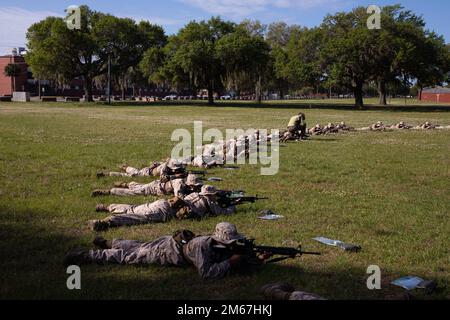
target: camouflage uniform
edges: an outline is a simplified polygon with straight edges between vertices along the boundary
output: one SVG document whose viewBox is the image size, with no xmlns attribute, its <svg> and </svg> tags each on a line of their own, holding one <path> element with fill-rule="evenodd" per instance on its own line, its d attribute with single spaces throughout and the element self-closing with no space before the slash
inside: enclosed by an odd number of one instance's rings
<svg viewBox="0 0 450 320">
<path fill-rule="evenodd" d="M 323 134 L 323 128 L 319 125 L 321 124 L 316 124 L 313 128 L 309 129 L 308 132 L 311 135 L 319 135 Z"/>
<path fill-rule="evenodd" d="M 232 265 L 230 261 L 231 255 L 225 251 L 220 251 L 215 249 L 216 245 L 221 244 L 226 246 L 232 244 L 236 241 L 244 238 L 244 236 L 238 233 L 235 226 L 229 223 L 224 222 L 217 224 L 215 232 L 212 236 L 206 236 L 194 238 L 184 246 L 183 250 L 185 258 L 196 267 L 200 276 L 204 279 L 215 279 L 222 278 L 229 274 L 232 268 Z"/>
<path fill-rule="evenodd" d="M 402 121 L 397 124 L 393 125 L 388 128 L 392 129 L 399 130 L 404 130 L 411 129 L 412 127 L 407 125 Z"/>
<path fill-rule="evenodd" d="M 181 197 L 193 192 L 196 189 L 194 188 L 202 185 L 201 181 L 196 175 L 190 174 L 185 178 L 178 178 L 165 182 L 158 180 L 152 182 L 148 184 L 142 184 L 134 182 L 128 183 L 126 188 L 114 188 L 110 190 L 109 194 L 119 196 L 147 196 L 151 195 L 158 196 L 173 194 L 176 196 Z"/>
<path fill-rule="evenodd" d="M 354 130 L 354 129 L 346 125 L 346 123 L 342 121 L 341 123 L 336 126 L 338 127 L 336 127 L 338 131 L 349 131 Z"/>
<path fill-rule="evenodd" d="M 415 128 L 418 128 L 416 129 L 429 130 L 436 129 L 436 126 L 427 121 L 423 124 Z"/>
<path fill-rule="evenodd" d="M 182 252 L 183 248 L 182 244 L 178 243 L 172 236 L 165 236 L 150 242 L 144 242 L 129 240 L 113 240 L 111 249 L 97 250 L 90 250 L 87 254 L 92 263 L 103 264 L 112 263 L 115 264 L 154 264 L 164 266 L 184 266 L 188 264 L 184 258 Z"/>
<path fill-rule="evenodd" d="M 154 162 L 150 167 L 146 167 L 140 170 L 136 168 L 128 166 L 124 168 L 124 172 L 110 172 L 108 176 L 136 177 L 134 176 L 153 176 L 168 177 L 173 174 L 175 170 L 183 169 L 183 165 L 175 159 L 168 159 L 165 163 Z"/>
<path fill-rule="evenodd" d="M 221 208 L 217 202 L 215 195 L 217 194 L 217 190 L 213 186 L 205 185 L 200 193 L 192 193 L 183 199 L 189 207 L 192 217 L 199 218 L 203 218 L 209 216 L 228 215 L 232 214 L 236 212 L 236 207 L 232 206 L 227 208 Z"/>
<path fill-rule="evenodd" d="M 262 291 L 265 298 L 269 300 L 325 300 L 325 299 L 315 294 L 310 293 L 301 291 L 296 291 L 291 285 L 284 283 L 276 283 L 272 284 L 269 284 L 262 287 Z"/>
<path fill-rule="evenodd" d="M 383 122 L 379 121 L 373 124 L 369 127 L 370 129 L 370 131 L 385 131 L 386 129 L 385 124 L 384 126 Z"/>
<path fill-rule="evenodd" d="M 185 266 L 191 264 L 196 267 L 200 276 L 204 279 L 214 279 L 221 278 L 229 274 L 233 267 L 232 258 L 230 251 L 218 250 L 216 246 L 228 246 L 245 237 L 237 232 L 236 227 L 230 223 L 222 222 L 217 225 L 213 236 L 202 236 L 194 238 L 194 235 L 188 231 L 191 235 L 185 240 L 181 240 L 176 236 L 165 236 L 150 242 L 143 242 L 127 240 L 113 240 L 109 249 L 69 252 L 64 259 L 65 265 L 77 265 L 94 263 L 103 264 L 109 263 L 122 264 L 155 264 L 165 266 Z M 183 235 L 187 231 L 182 231 Z"/>
<path fill-rule="evenodd" d="M 174 179 L 167 182 L 161 182 L 160 179 L 147 184 L 144 184 L 133 182 L 128 183 L 128 188 L 114 188 L 110 190 L 110 195 L 123 196 L 150 196 L 148 195 L 159 196 L 173 194 L 177 197 L 186 192 L 187 187 L 184 182 L 184 180 L 180 178 L 181 179 Z"/>
<path fill-rule="evenodd" d="M 199 155 L 195 157 L 192 161 L 191 165 L 194 167 L 205 168 L 209 168 L 217 166 L 223 164 L 223 155 L 220 154 L 222 153 L 217 153 L 217 156 L 211 155 Z"/>
<path fill-rule="evenodd" d="M 337 133 L 338 132 L 338 128 L 332 123 L 328 123 L 328 125 L 327 125 L 322 129 L 322 133 L 325 134 Z"/>
<path fill-rule="evenodd" d="M 106 207 L 107 211 L 113 214 L 113 215 L 102 220 L 94 220 L 90 221 L 90 225 L 94 231 L 100 231 L 105 230 L 111 227 L 129 226 L 143 224 L 166 222 L 175 217 L 178 210 L 185 206 L 181 199 L 177 198 L 175 198 L 168 200 L 163 199 L 154 202 L 141 205 L 117 204 L 112 204 Z"/>
</svg>

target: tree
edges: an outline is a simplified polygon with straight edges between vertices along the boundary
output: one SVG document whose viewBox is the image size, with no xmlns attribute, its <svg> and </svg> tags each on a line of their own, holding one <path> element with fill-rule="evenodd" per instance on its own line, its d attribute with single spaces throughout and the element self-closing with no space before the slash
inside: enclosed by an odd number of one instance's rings
<svg viewBox="0 0 450 320">
<path fill-rule="evenodd" d="M 250 24 L 248 21 L 244 24 L 239 26 L 235 32 L 227 34 L 218 41 L 217 46 L 217 54 L 220 61 L 226 71 L 225 77 L 228 87 L 232 87 L 238 92 L 243 88 L 247 86 L 255 86 L 256 98 L 257 103 L 261 103 L 262 95 L 262 84 L 263 78 L 267 71 L 267 67 L 270 57 L 270 47 L 264 39 L 261 32 L 254 32 L 255 28 L 247 28 Z"/>
<path fill-rule="evenodd" d="M 355 106 L 358 108 L 364 108 L 363 95 L 363 87 L 365 82 L 373 76 L 374 71 L 377 67 L 375 63 L 375 54 L 377 49 L 372 37 L 372 30 L 368 29 L 366 24 L 368 16 L 366 12 L 366 8 L 360 7 L 348 13 L 341 12 L 334 15 L 328 15 L 322 24 L 324 46 L 321 51 L 322 65 L 325 66 L 325 73 L 339 85 L 345 86 L 353 92 L 355 97 Z"/>
<path fill-rule="evenodd" d="M 386 105 L 386 86 L 389 84 L 399 85 L 399 81 L 403 85 L 410 85 L 414 82 L 418 82 L 419 86 L 440 84 L 445 81 L 446 73 L 449 69 L 448 56 L 444 40 L 433 33 L 425 30 L 425 23 L 422 17 L 419 17 L 412 12 L 403 8 L 399 5 L 384 7 L 382 11 L 382 29 L 374 33 L 374 41 L 377 47 L 375 58 L 376 67 L 373 79 L 378 83 L 378 89 L 380 97 L 380 104 Z"/>
<path fill-rule="evenodd" d="M 405 68 L 404 78 L 415 79 L 420 89 L 419 94 L 419 99 L 421 99 L 423 88 L 429 86 L 441 85 L 448 80 L 448 76 L 450 71 L 450 54 L 445 45 L 444 38 L 432 32 L 427 31 L 417 38 L 416 46 L 414 52 L 414 59 L 409 59 Z"/>
<path fill-rule="evenodd" d="M 18 64 L 11 63 L 7 65 L 6 65 L 4 69 L 4 75 L 11 78 L 12 90 L 14 93 L 16 84 L 15 82 L 15 78 L 21 74 L 23 72 Z"/>
<path fill-rule="evenodd" d="M 77 30 L 70 30 L 62 18 L 49 17 L 42 21 L 32 25 L 27 31 L 28 48 L 27 61 L 34 73 L 40 77 L 55 80 L 60 83 L 66 83 L 76 77 L 82 77 L 84 81 L 85 93 L 86 101 L 93 101 L 92 96 L 92 87 L 93 79 L 104 71 L 104 66 L 106 62 L 99 52 L 99 46 L 91 30 L 96 29 L 97 24 L 105 14 L 90 10 L 88 6 L 81 6 L 81 29 Z"/>
<path fill-rule="evenodd" d="M 191 83 L 198 87 L 208 88 L 208 104 L 214 104 L 214 91 L 220 89 L 221 85 L 221 78 L 225 73 L 223 66 L 218 58 L 217 51 L 217 43 L 221 38 L 235 30 L 235 24 L 230 22 L 224 21 L 219 18 L 212 18 L 208 21 L 203 21 L 199 22 L 193 21 L 189 23 L 179 31 L 177 35 L 169 39 L 169 48 L 170 52 L 166 52 L 166 56 L 171 58 L 167 65 L 171 71 L 183 71 L 181 74 L 188 74 Z M 181 73 L 175 72 L 173 80 L 179 80 L 175 78 Z"/>
<path fill-rule="evenodd" d="M 293 32 L 300 31 L 301 27 L 297 25 L 293 25 L 289 26 L 284 22 L 274 22 L 268 26 L 267 31 L 266 39 L 269 44 L 272 48 L 277 47 L 282 47 L 280 48 L 286 47 L 290 40 Z"/>
<path fill-rule="evenodd" d="M 110 15 L 90 10 L 88 6 L 81 6 L 81 30 L 72 30 L 68 29 L 65 22 L 62 18 L 49 17 L 44 20 L 33 25 L 29 28 L 27 33 L 28 45 L 27 63 L 31 66 L 33 72 L 37 77 L 51 80 L 61 83 L 66 83 L 76 77 L 82 77 L 84 81 L 86 101 L 92 101 L 92 85 L 95 78 L 104 75 L 107 71 L 109 58 L 111 61 L 111 69 L 113 76 L 121 88 L 123 97 L 125 93 L 125 89 L 132 79 L 138 79 L 136 67 L 141 60 L 145 51 L 154 46 L 161 47 L 165 45 L 167 39 L 162 28 L 147 22 L 136 24 L 134 20 L 126 18 L 120 18 Z"/>
<path fill-rule="evenodd" d="M 323 72 L 320 61 L 320 54 L 323 40 L 321 30 L 317 28 L 312 29 L 304 28 L 294 30 L 286 47 L 287 62 L 284 67 L 284 74 L 288 81 L 297 87 L 310 87 L 317 88 L 323 77 Z"/>
<path fill-rule="evenodd" d="M 271 73 L 269 77 L 270 86 L 277 89 L 280 97 L 284 98 L 284 92 L 288 90 L 292 84 L 289 80 L 289 71 L 287 67 L 289 59 L 287 46 L 291 38 L 293 33 L 300 30 L 300 27 L 296 25 L 289 26 L 284 22 L 276 22 L 269 25 L 266 36 L 266 40 L 271 47 L 270 56 L 270 67 L 269 72 Z"/>
</svg>

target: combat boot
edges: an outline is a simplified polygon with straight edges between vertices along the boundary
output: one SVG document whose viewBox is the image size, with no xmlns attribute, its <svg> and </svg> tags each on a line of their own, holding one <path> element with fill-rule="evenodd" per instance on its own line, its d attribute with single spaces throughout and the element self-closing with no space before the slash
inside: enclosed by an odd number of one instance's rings
<svg viewBox="0 0 450 320">
<path fill-rule="evenodd" d="M 91 257 L 89 255 L 89 251 L 84 249 L 71 249 L 65 256 L 63 262 L 64 266 L 78 265 L 78 266 L 92 263 L 93 261 Z"/>
<path fill-rule="evenodd" d="M 262 291 L 265 298 L 269 300 L 289 300 L 291 294 L 295 289 L 291 286 L 289 284 L 283 283 L 276 283 L 272 284 L 269 284 L 262 287 Z"/>
<path fill-rule="evenodd" d="M 96 212 L 108 212 L 108 209 L 106 205 L 102 204 L 97 204 L 96 207 Z"/>
<path fill-rule="evenodd" d="M 121 188 L 128 189 L 129 185 L 127 182 L 115 182 L 114 185 L 115 188 Z"/>
<path fill-rule="evenodd" d="M 111 249 L 112 247 L 112 246 L 111 242 L 100 236 L 95 236 L 97 237 L 93 240 L 93 244 L 99 248 L 102 249 L 106 250 L 107 249 Z"/>
<path fill-rule="evenodd" d="M 99 232 L 101 231 L 105 231 L 109 228 L 109 224 L 107 221 L 101 220 L 90 220 L 89 222 L 89 226 L 91 230 Z"/>
<path fill-rule="evenodd" d="M 110 190 L 105 190 L 98 189 L 94 190 L 91 194 L 92 197 L 105 196 L 110 195 Z"/>
<path fill-rule="evenodd" d="M 98 179 L 99 178 L 104 177 L 106 176 L 105 172 L 101 171 L 97 171 L 96 175 Z"/>
</svg>

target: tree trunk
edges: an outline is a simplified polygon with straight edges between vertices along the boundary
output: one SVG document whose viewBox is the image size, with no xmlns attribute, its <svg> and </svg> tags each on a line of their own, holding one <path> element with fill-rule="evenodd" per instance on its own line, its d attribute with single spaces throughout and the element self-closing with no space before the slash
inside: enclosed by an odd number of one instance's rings
<svg viewBox="0 0 450 320">
<path fill-rule="evenodd" d="M 93 102 L 92 89 L 92 79 L 89 77 L 91 76 L 85 76 L 85 102 Z"/>
<path fill-rule="evenodd" d="M 214 94 L 213 85 L 212 81 L 209 81 L 208 88 L 208 104 L 210 105 L 214 105 Z"/>
<path fill-rule="evenodd" d="M 358 84 L 353 88 L 355 97 L 355 107 L 359 109 L 363 109 L 364 107 L 363 96 L 363 92 L 362 88 L 363 86 L 361 82 L 360 84 Z"/>
<path fill-rule="evenodd" d="M 261 78 L 259 75 L 258 80 L 256 86 L 256 94 L 255 99 L 256 97 L 256 102 L 259 104 L 261 104 L 262 101 Z"/>
<path fill-rule="evenodd" d="M 379 104 L 384 106 L 387 105 L 387 97 L 386 88 L 386 84 L 384 80 L 380 80 L 378 84 L 379 98 Z"/>
<path fill-rule="evenodd" d="M 121 98 L 123 102 L 125 99 L 125 87 L 122 83 L 121 86 Z"/>
<path fill-rule="evenodd" d="M 419 101 L 423 101 L 422 100 L 423 86 L 420 86 L 419 93 Z"/>
<path fill-rule="evenodd" d="M 284 96 L 284 93 L 283 88 L 279 88 L 279 99 L 282 100 L 283 100 Z"/>
</svg>

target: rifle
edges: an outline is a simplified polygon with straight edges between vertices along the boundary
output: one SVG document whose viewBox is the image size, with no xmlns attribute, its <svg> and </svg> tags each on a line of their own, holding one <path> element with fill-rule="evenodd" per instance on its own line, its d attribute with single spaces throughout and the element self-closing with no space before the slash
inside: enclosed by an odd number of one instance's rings
<svg viewBox="0 0 450 320">
<path fill-rule="evenodd" d="M 322 255 L 318 252 L 312 252 L 302 251 L 300 245 L 298 248 L 286 247 L 259 246 L 255 245 L 255 239 L 243 239 L 245 240 L 237 241 L 232 247 L 222 247 L 220 246 L 215 248 L 226 250 L 230 250 L 230 254 L 235 255 L 239 255 L 246 256 L 248 264 L 261 264 L 261 262 L 258 258 L 258 254 L 265 254 L 269 253 L 273 256 L 279 256 L 265 262 L 266 263 L 274 263 L 289 259 L 293 259 L 301 257 L 303 255 Z"/>
<path fill-rule="evenodd" d="M 206 171 L 198 170 L 187 170 L 185 171 L 189 174 L 197 175 L 201 175 L 204 176 L 209 174 L 211 174 Z"/>
<path fill-rule="evenodd" d="M 245 192 L 241 190 L 237 191 L 226 191 L 222 190 L 218 192 L 217 196 L 218 200 L 217 201 L 220 207 L 225 208 L 227 208 L 234 205 L 239 205 L 247 203 L 254 203 L 259 200 L 266 200 L 270 198 L 261 198 L 257 196 L 245 196 Z"/>
<path fill-rule="evenodd" d="M 186 177 L 190 174 L 196 175 L 200 175 L 204 176 L 208 174 L 210 174 L 205 171 L 197 170 L 186 170 L 186 171 L 179 173 L 173 174 L 175 175 L 170 175 L 169 178 L 170 180 L 188 178 Z"/>
</svg>

